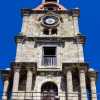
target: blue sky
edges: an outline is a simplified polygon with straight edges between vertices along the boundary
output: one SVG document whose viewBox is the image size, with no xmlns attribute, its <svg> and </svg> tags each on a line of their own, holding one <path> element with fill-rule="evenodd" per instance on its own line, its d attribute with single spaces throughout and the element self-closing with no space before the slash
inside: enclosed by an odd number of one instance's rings
<svg viewBox="0 0 100 100">
<path fill-rule="evenodd" d="M 41 4 L 41 0 L 0 0 L 0 66 L 1 68 L 5 68 L 10 66 L 10 62 L 14 61 L 16 52 L 16 47 L 14 38 L 20 31 L 21 30 L 22 18 L 20 15 L 20 9 L 23 8 L 32 8 L 36 7 L 40 2 Z M 100 72 L 100 43 L 100 13 L 99 8 L 100 10 L 100 4 L 99 0 L 60 0 L 61 4 L 62 4 L 67 8 L 81 7 L 80 8 L 81 12 L 80 19 L 80 32 L 84 35 L 86 35 L 86 39 L 87 38 L 84 50 L 85 54 L 85 59 L 90 65 L 92 67 L 99 72 Z M 97 91 L 100 92 L 100 85 L 99 87 L 100 81 L 100 73 L 97 82 Z"/>
</svg>

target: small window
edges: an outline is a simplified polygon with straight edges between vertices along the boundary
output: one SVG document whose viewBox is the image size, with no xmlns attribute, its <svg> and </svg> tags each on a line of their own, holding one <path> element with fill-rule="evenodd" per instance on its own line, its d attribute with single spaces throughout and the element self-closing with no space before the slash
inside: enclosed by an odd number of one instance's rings
<svg viewBox="0 0 100 100">
<path fill-rule="evenodd" d="M 57 28 L 53 28 L 55 29 L 52 29 L 51 34 L 57 34 Z"/>
<path fill-rule="evenodd" d="M 57 0 L 45 0 L 45 2 L 57 2 Z"/>
<path fill-rule="evenodd" d="M 52 66 L 57 64 L 56 50 L 56 47 L 45 47 L 44 46 L 43 51 L 42 64 L 46 66 Z"/>
<path fill-rule="evenodd" d="M 48 10 L 54 10 L 54 8 L 50 7 L 48 7 Z"/>
<path fill-rule="evenodd" d="M 49 35 L 49 30 L 48 29 L 44 29 L 43 32 L 43 34 L 48 35 Z"/>
</svg>

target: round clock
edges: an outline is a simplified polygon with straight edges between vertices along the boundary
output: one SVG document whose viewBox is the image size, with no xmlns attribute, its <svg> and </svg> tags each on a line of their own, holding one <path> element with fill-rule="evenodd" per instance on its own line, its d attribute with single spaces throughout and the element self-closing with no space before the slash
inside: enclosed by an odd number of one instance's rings
<svg viewBox="0 0 100 100">
<path fill-rule="evenodd" d="M 48 16 L 44 18 L 45 25 L 46 24 L 47 24 L 51 25 L 56 23 L 56 21 L 55 17 L 51 16 Z"/>
<path fill-rule="evenodd" d="M 53 27 L 58 25 L 59 23 L 59 18 L 56 16 L 44 16 L 42 19 L 42 25 L 46 27 Z"/>
</svg>

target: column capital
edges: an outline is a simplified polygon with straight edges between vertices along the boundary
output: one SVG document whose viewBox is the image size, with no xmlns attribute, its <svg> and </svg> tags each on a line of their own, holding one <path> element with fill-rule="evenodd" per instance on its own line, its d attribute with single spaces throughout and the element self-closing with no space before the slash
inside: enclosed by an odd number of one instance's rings
<svg viewBox="0 0 100 100">
<path fill-rule="evenodd" d="M 0 76 L 3 80 L 4 78 L 4 82 L 5 80 L 9 80 L 9 79 L 11 76 L 11 71 L 9 70 L 10 71 L 6 70 L 0 70 Z"/>
<path fill-rule="evenodd" d="M 67 67 L 63 67 L 63 72 L 65 75 L 68 71 L 72 71 L 72 67 L 71 66 L 69 67 L 65 66 Z"/>
<path fill-rule="evenodd" d="M 32 70 L 33 73 L 36 73 L 37 69 L 37 63 L 33 62 L 14 62 L 13 61 L 12 66 L 14 70 L 19 69 L 23 68 L 22 69 L 22 70 L 26 69 L 27 70 Z"/>
<path fill-rule="evenodd" d="M 80 66 L 79 68 L 78 66 L 79 72 L 87 72 L 88 68 L 85 66 Z"/>
<path fill-rule="evenodd" d="M 62 64 L 63 68 L 63 72 L 66 73 L 66 71 L 71 70 L 71 71 L 76 68 L 80 71 L 83 71 L 83 69 L 85 73 L 86 71 L 87 73 L 88 65 L 87 63 L 64 63 Z"/>
<path fill-rule="evenodd" d="M 93 78 L 97 79 L 97 72 L 95 71 L 89 71 L 88 74 L 89 78 Z"/>
</svg>

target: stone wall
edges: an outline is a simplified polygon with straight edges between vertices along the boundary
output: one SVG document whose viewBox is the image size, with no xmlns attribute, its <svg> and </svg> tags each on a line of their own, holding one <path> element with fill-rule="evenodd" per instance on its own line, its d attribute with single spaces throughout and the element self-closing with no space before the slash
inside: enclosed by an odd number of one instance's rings
<svg viewBox="0 0 100 100">
<path fill-rule="evenodd" d="M 57 48 L 57 66 L 62 66 L 63 61 L 64 62 L 69 63 L 85 62 L 84 61 L 83 49 L 82 44 L 76 44 L 72 42 L 65 42 L 65 43 L 64 47 L 63 45 L 59 45 L 55 43 L 56 44 L 52 44 L 53 46 L 56 46 Z M 38 44 L 35 48 L 35 43 L 31 41 L 30 43 L 30 41 L 26 41 L 24 44 L 20 43 L 18 43 L 17 48 L 16 58 L 16 62 L 37 62 L 38 66 L 41 66 L 42 54 L 42 48 L 44 47 L 43 43 L 42 45 L 40 45 Z M 45 45 L 46 46 L 52 45 L 51 44 L 47 44 L 49 45 Z"/>
<path fill-rule="evenodd" d="M 22 34 L 30 37 L 33 37 L 46 36 L 48 35 L 43 35 L 43 31 L 44 27 L 42 26 L 41 25 L 39 19 L 42 15 L 43 17 L 43 14 L 33 14 L 35 15 L 25 16 L 24 15 L 23 21 L 22 28 L 21 32 L 24 33 Z M 61 22 L 60 23 L 58 27 L 57 26 L 58 32 L 59 33 L 55 36 L 66 37 L 72 37 L 79 33 L 78 25 L 78 21 L 77 17 L 73 17 L 66 14 L 62 14 L 60 15 L 63 21 Z"/>
</svg>

